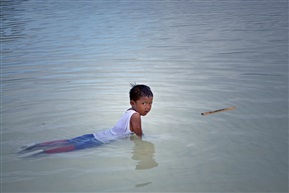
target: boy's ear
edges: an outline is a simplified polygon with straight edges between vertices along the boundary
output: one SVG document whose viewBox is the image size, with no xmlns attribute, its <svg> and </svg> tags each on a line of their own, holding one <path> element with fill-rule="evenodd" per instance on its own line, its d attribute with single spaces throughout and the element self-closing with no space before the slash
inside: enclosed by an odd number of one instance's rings
<svg viewBox="0 0 289 193">
<path fill-rule="evenodd" d="M 130 104 L 131 106 L 135 105 L 135 101 L 131 100 L 130 99 Z"/>
</svg>

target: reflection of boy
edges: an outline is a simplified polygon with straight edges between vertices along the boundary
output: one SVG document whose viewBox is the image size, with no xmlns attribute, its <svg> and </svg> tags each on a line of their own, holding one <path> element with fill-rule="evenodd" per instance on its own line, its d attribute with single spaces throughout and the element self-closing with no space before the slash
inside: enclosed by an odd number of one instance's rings
<svg viewBox="0 0 289 193">
<path fill-rule="evenodd" d="M 41 143 L 29 146 L 24 146 L 22 151 L 38 150 L 37 153 L 42 153 L 40 152 L 49 153 L 57 153 L 70 151 L 93 147 L 121 138 L 126 137 L 134 133 L 141 138 L 143 134 L 141 124 L 141 116 L 147 115 L 151 109 L 153 100 L 153 94 L 149 86 L 143 85 L 133 85 L 129 93 L 130 101 L 131 108 L 127 110 L 114 127 L 110 129 L 98 132 L 92 134 L 88 134 L 74 138 L 66 140 L 61 140 Z"/>
<path fill-rule="evenodd" d="M 147 141 L 143 141 L 142 139 L 132 136 L 131 139 L 134 143 L 135 145 L 133 149 L 133 153 L 132 158 L 134 160 L 140 161 L 137 164 L 135 169 L 138 170 L 142 170 L 154 168 L 154 167 L 158 166 L 158 163 L 156 162 L 154 158 L 155 152 L 155 148 L 153 143 Z"/>
</svg>

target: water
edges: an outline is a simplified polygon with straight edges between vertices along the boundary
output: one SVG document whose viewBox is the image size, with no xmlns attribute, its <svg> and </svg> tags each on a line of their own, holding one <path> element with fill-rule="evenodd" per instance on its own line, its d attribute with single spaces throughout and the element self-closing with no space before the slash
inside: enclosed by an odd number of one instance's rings
<svg viewBox="0 0 289 193">
<path fill-rule="evenodd" d="M 25 1 L 1 1 L 1 41 L 1 192 L 288 192 L 288 2 L 284 0 L 245 1 L 241 0 L 223 1 L 68 1 L 48 1 L 29 0 Z M 155 94 L 153 108 L 149 115 L 142 119 L 145 138 L 141 141 L 134 139 L 125 139 L 100 147 L 75 152 L 23 159 L 15 154 L 19 147 L 28 143 L 70 138 L 112 127 L 129 106 L 128 93 L 132 82 L 148 84 Z M 201 117 L 202 112 L 223 108 L 236 105 L 236 110 Z"/>
</svg>

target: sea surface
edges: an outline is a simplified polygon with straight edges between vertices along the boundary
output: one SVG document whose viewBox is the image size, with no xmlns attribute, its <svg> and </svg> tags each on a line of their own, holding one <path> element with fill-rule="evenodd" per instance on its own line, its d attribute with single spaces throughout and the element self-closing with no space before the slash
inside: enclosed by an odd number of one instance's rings
<svg viewBox="0 0 289 193">
<path fill-rule="evenodd" d="M 288 192 L 288 0 L 142 0 L 138 1 L 124 0 L 85 0 L 81 1 L 55 0 L 1 0 L 1 185 L 0 193 L 19 192 L 134 192 Z M 20 158 L 16 152 L 25 144 L 70 138 L 111 128 L 130 106 L 128 95 L 131 83 L 148 84 L 154 93 L 153 110 L 141 120 L 145 137 L 141 140 L 135 137 L 119 140 L 99 147 L 66 153 Z M 235 106 L 234 110 L 203 116 L 200 113 Z"/>
</svg>

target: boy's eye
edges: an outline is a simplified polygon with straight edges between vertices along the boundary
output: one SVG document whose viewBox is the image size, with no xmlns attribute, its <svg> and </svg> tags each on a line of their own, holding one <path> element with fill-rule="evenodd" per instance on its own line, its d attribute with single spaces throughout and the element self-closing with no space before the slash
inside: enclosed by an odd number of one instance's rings
<svg viewBox="0 0 289 193">
<path fill-rule="evenodd" d="M 152 103 L 143 102 L 142 105 L 148 105 L 146 104 L 152 105 Z"/>
</svg>

